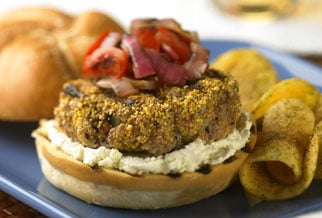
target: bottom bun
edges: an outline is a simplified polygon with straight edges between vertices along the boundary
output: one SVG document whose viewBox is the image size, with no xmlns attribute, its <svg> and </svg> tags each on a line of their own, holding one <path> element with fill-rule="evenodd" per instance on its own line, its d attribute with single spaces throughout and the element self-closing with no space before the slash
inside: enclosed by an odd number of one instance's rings
<svg viewBox="0 0 322 218">
<path fill-rule="evenodd" d="M 33 133 L 35 140 L 38 155 L 43 173 L 49 182 L 58 188 L 70 194 L 87 202 L 103 206 L 134 209 L 152 209 L 174 207 L 192 203 L 216 194 L 227 188 L 235 179 L 241 165 L 248 155 L 248 153 L 243 151 L 238 151 L 233 157 L 221 164 L 210 166 L 205 170 L 201 170 L 191 173 L 185 173 L 178 175 L 162 175 L 152 174 L 136 176 L 115 170 L 97 167 L 91 167 L 81 162 L 74 159 L 68 155 L 52 146 L 47 137 L 47 133 L 40 128 Z"/>
</svg>

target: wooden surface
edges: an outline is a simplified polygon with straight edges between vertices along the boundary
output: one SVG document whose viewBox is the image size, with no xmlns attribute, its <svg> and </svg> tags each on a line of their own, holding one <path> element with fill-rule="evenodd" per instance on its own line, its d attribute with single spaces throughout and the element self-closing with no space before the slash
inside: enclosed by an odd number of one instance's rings
<svg viewBox="0 0 322 218">
<path fill-rule="evenodd" d="M 0 190 L 0 218 L 14 217 L 29 218 L 37 218 L 44 217 L 43 215 L 26 205 L 24 204 Z"/>
<path fill-rule="evenodd" d="M 4 192 L 0 190 L 0 218 L 11 217 L 19 217 L 26 218 L 24 217 L 31 218 L 37 218 L 44 217 L 43 215 L 16 199 Z M 303 57 L 306 59 L 310 62 L 314 63 L 321 66 L 322 68 L 322 57 L 312 56 L 308 57 Z"/>
</svg>

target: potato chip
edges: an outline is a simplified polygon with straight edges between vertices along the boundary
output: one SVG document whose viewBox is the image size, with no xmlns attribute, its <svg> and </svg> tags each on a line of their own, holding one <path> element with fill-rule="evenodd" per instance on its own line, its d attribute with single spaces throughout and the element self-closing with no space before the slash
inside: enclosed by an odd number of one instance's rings
<svg viewBox="0 0 322 218">
<path fill-rule="evenodd" d="M 249 157 L 242 166 L 240 172 L 240 180 L 245 190 L 252 195 L 265 200 L 277 200 L 288 199 L 299 195 L 310 185 L 314 176 L 318 157 L 319 143 L 319 131 L 314 130 L 315 121 L 314 113 L 309 107 L 300 100 L 295 98 L 288 98 L 278 101 L 270 107 L 264 117 L 263 122 L 262 137 Z M 311 140 L 312 132 L 314 131 L 314 135 Z"/>
<path fill-rule="evenodd" d="M 317 125 L 315 128 L 316 129 L 316 133 L 315 135 L 317 142 L 319 145 L 318 159 L 317 166 L 314 178 L 319 180 L 322 179 L 322 119 Z"/>
<path fill-rule="evenodd" d="M 320 93 L 320 96 L 315 108 L 314 109 L 316 119 L 316 123 L 319 123 L 322 119 L 322 93 Z"/>
<path fill-rule="evenodd" d="M 286 98 L 297 98 L 301 100 L 312 109 L 315 107 L 319 98 L 320 94 L 319 90 L 314 86 L 310 83 L 302 79 L 298 78 L 292 78 L 281 81 L 269 89 L 260 99 L 256 104 L 252 110 L 252 113 L 255 120 L 262 118 L 271 105 L 280 100 Z"/>
<path fill-rule="evenodd" d="M 267 59 L 254 49 L 246 48 L 241 48 L 239 49 L 233 49 L 226 52 L 221 55 L 210 64 L 210 68 L 218 69 L 224 72 L 227 72 L 233 75 L 239 83 L 239 91 L 242 104 L 245 109 L 250 111 L 253 107 L 253 106 L 266 91 L 272 86 L 278 82 L 277 74 L 272 64 Z"/>
</svg>

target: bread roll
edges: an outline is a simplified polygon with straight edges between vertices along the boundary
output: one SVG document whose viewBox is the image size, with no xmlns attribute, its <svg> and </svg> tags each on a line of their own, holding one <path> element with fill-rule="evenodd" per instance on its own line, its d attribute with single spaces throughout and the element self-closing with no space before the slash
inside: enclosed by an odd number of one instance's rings
<svg viewBox="0 0 322 218">
<path fill-rule="evenodd" d="M 87 50 L 101 32 L 107 29 L 124 32 L 123 28 L 115 21 L 110 17 L 100 12 L 90 11 L 74 16 L 52 8 L 36 7 L 38 8 L 22 8 L 14 10 L 0 16 L 0 120 L 13 121 L 34 121 L 43 118 L 49 118 L 53 117 L 53 109 L 58 101 L 58 95 L 63 83 L 68 80 L 77 78 L 81 76 L 81 67 L 84 56 Z"/>
<path fill-rule="evenodd" d="M 42 172 L 49 182 L 68 193 L 89 203 L 110 207 L 134 209 L 153 209 L 174 207 L 189 204 L 216 194 L 224 190 L 235 180 L 241 165 L 250 153 L 240 150 L 228 161 L 217 165 L 209 166 L 210 167 L 206 172 L 198 171 L 188 173 L 184 173 L 179 176 L 175 176 L 159 174 L 131 175 L 121 171 L 98 167 L 93 168 L 73 158 L 51 144 L 45 129 L 40 128 L 33 132 L 33 136 L 35 140 L 38 157 L 40 161 Z M 251 139 L 248 146 L 253 147 L 253 142 Z"/>
</svg>

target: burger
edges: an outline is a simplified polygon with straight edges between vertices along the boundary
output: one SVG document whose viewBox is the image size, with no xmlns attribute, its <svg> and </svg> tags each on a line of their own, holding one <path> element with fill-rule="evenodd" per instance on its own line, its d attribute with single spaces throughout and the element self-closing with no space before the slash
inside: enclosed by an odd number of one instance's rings
<svg viewBox="0 0 322 218">
<path fill-rule="evenodd" d="M 54 111 L 55 118 L 51 120 L 41 120 L 38 128 L 32 133 L 43 173 L 49 182 L 58 188 L 89 203 L 111 207 L 135 209 L 152 209 L 173 207 L 192 203 L 216 194 L 224 190 L 235 180 L 240 167 L 254 145 L 255 138 L 255 127 L 250 114 L 242 109 L 238 92 L 238 83 L 228 74 L 208 68 L 209 51 L 201 45 L 195 32 L 183 30 L 174 19 L 137 19 L 132 21 L 129 35 L 108 31 L 104 32 L 89 49 L 84 59 L 83 68 L 83 78 L 65 83 L 60 94 L 59 102 Z"/>
</svg>

